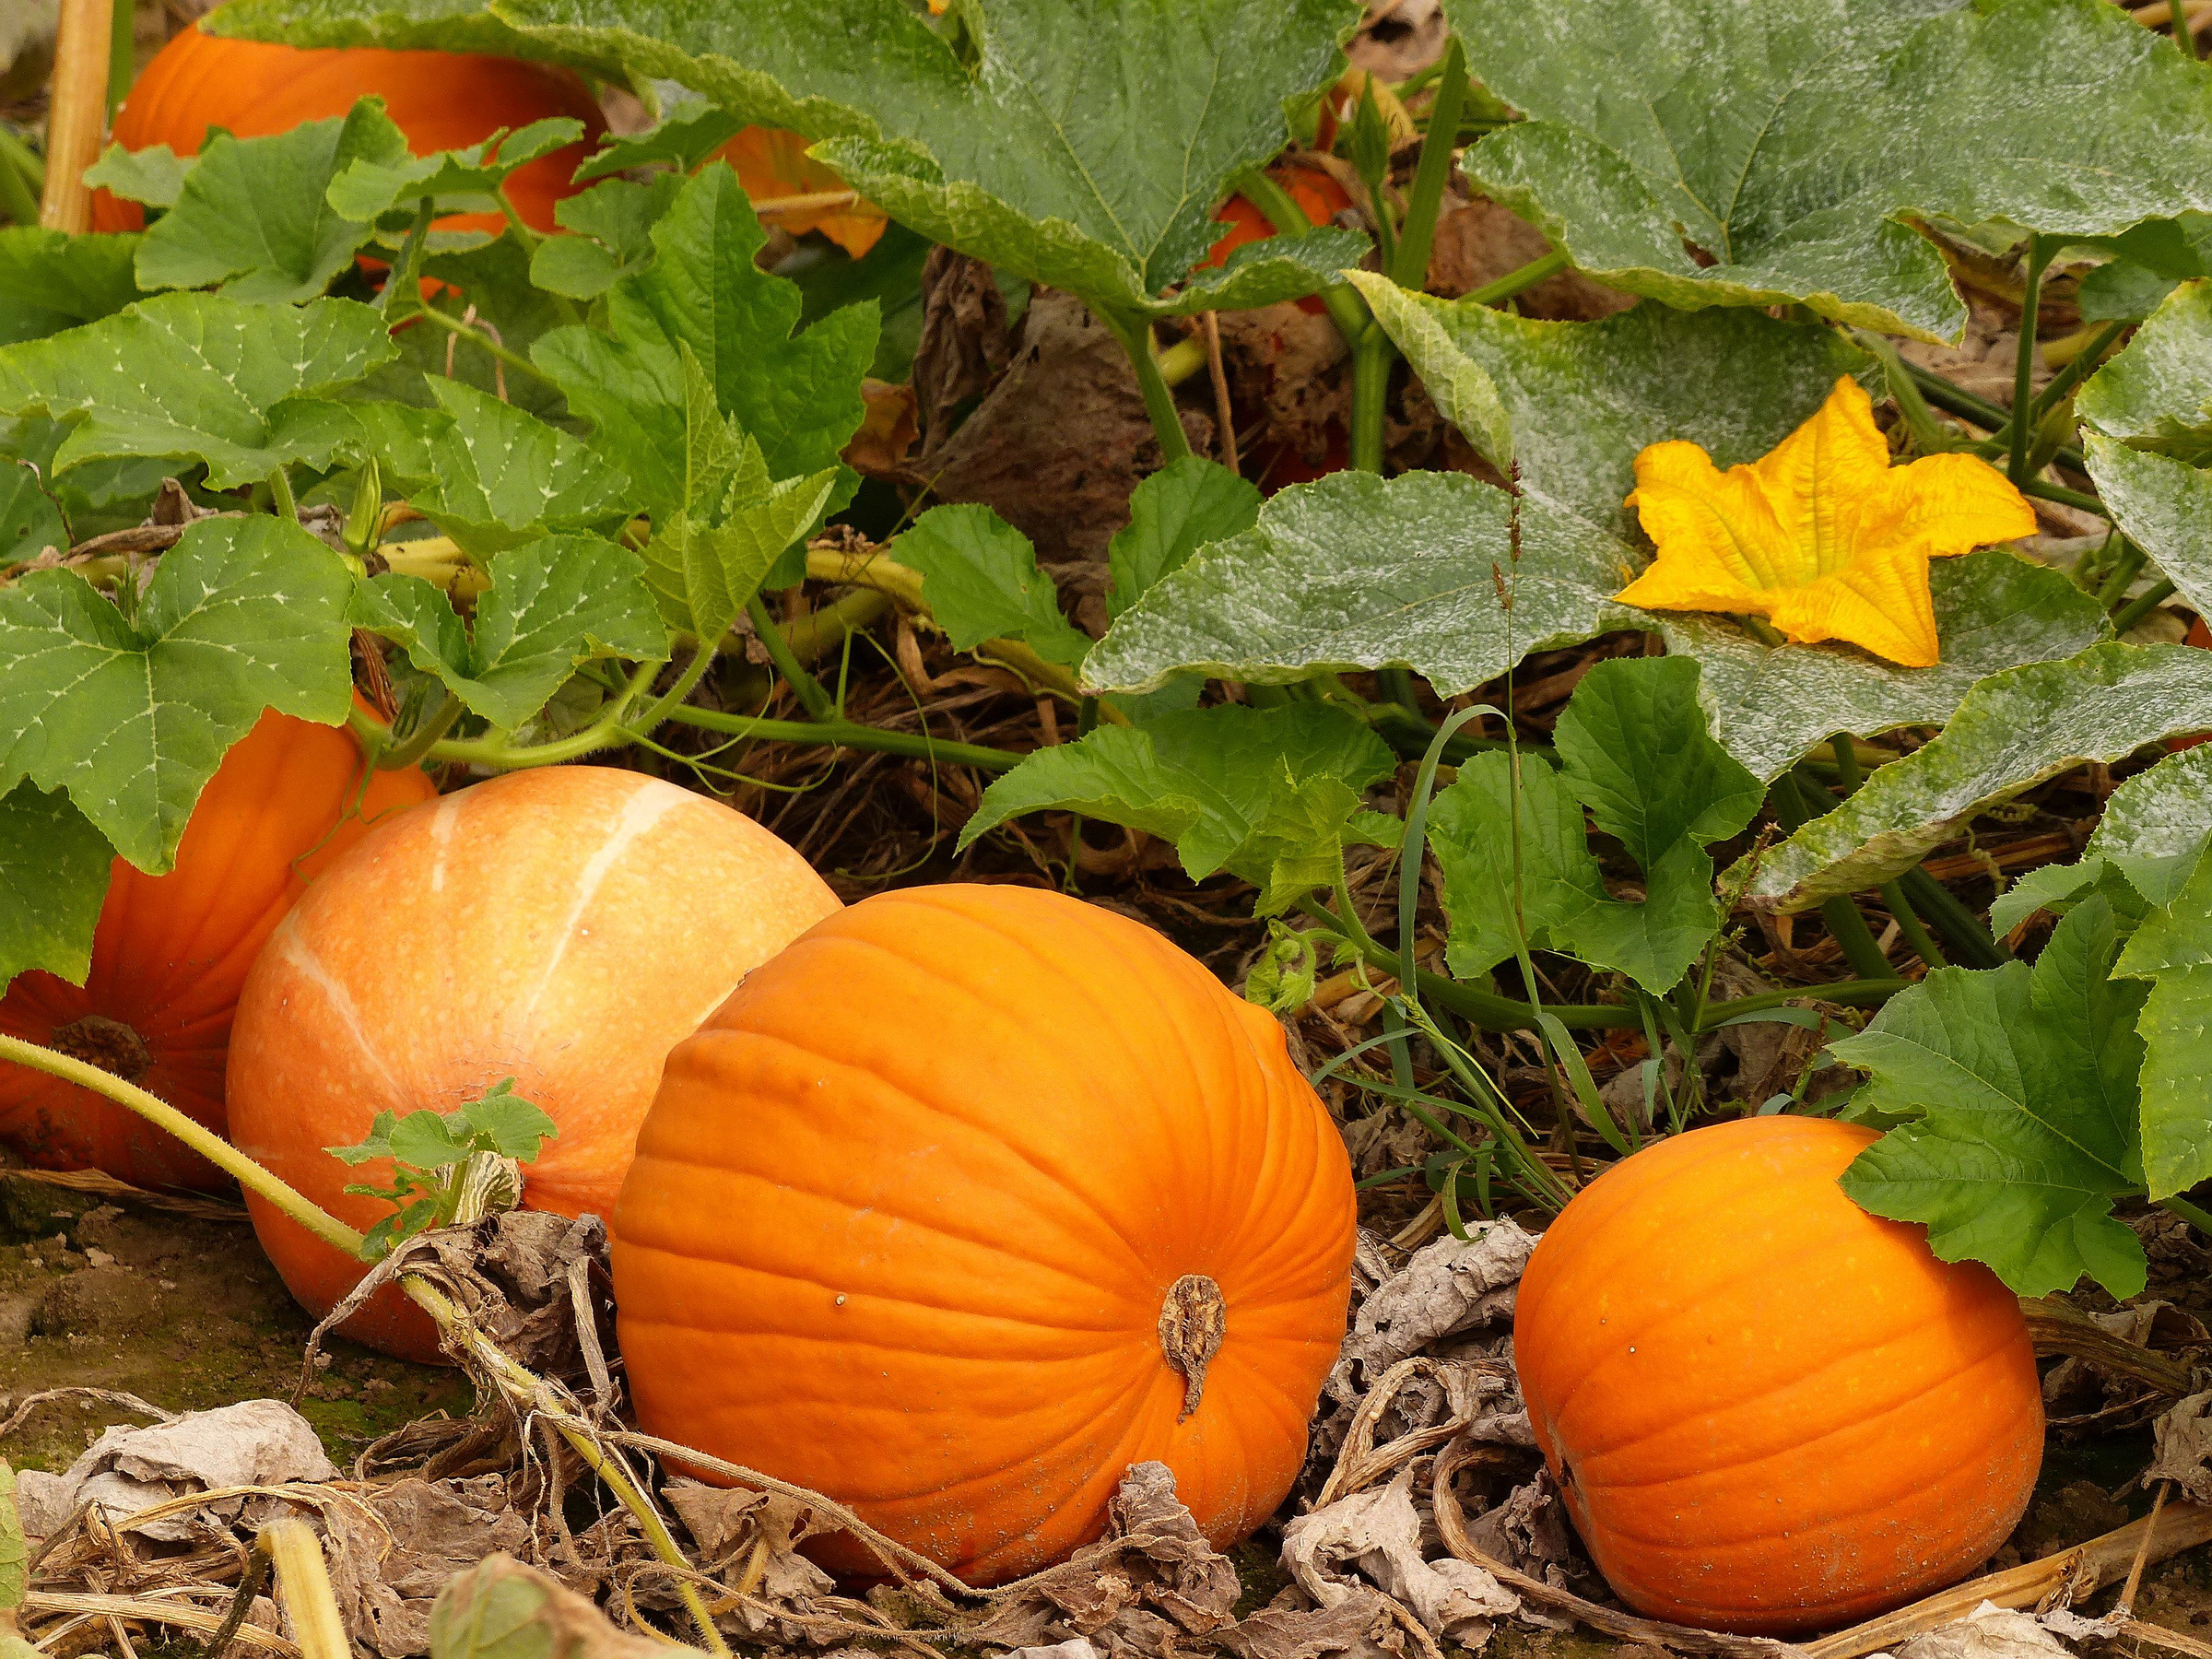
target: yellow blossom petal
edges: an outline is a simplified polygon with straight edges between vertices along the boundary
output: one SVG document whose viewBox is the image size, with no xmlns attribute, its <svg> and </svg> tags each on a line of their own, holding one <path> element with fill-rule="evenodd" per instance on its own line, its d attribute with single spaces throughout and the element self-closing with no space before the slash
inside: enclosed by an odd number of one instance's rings
<svg viewBox="0 0 2212 1659">
<path fill-rule="evenodd" d="M 795 196 L 841 194 L 849 190 L 836 173 L 806 155 L 811 140 L 782 128 L 747 126 L 715 152 L 714 158 L 729 162 L 750 200 L 760 206 Z M 765 217 L 796 236 L 817 229 L 855 260 L 865 255 L 881 236 L 888 221 L 884 212 L 864 200 L 836 207 Z"/>
<path fill-rule="evenodd" d="M 1759 462 L 1720 471 L 1699 445 L 1679 441 L 1650 445 L 1636 457 L 1637 489 L 1627 498 L 1658 552 L 1653 565 L 1618 596 L 1622 602 L 1649 609 L 1720 611 L 1765 617 L 1787 640 L 1803 644 L 1839 639 L 1905 665 L 1930 666 L 1939 659 L 1927 561 L 2033 533 L 2036 522 L 2028 502 L 1996 469 L 1971 456 L 1944 453 L 1892 468 L 1865 390 L 1843 376 L 1818 412 Z"/>
</svg>

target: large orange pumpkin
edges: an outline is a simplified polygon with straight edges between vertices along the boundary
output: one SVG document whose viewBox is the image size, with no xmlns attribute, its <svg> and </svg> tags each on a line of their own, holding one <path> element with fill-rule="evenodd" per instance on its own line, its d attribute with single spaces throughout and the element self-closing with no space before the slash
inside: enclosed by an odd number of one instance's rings
<svg viewBox="0 0 2212 1659">
<path fill-rule="evenodd" d="M 388 1184 L 384 1163 L 348 1168 L 324 1149 L 361 1141 L 379 1111 L 455 1110 L 503 1078 L 555 1118 L 559 1133 L 525 1171 L 525 1205 L 565 1214 L 610 1214 L 665 1058 L 757 966 L 840 903 L 797 853 L 747 818 L 710 799 L 645 775 L 604 768 L 561 767 L 509 774 L 450 795 L 369 837 L 326 875 L 272 936 L 241 993 L 229 1069 L 232 1141 L 334 1215 L 365 1230 L 390 1206 L 341 1190 L 351 1182 Z M 320 1314 L 349 1291 L 364 1269 L 258 1201 L 249 1200 L 261 1241 L 298 1300 Z M 349 1335 L 409 1358 L 430 1359 L 439 1352 L 428 1319 L 394 1293 L 366 1305 L 344 1328 Z"/>
<path fill-rule="evenodd" d="M 1966 1576 L 1998 1547 L 2023 1512 L 2039 1468 L 2044 1423 L 2033 1350 L 2016 1297 L 1983 1265 L 1938 1261 L 1919 1227 L 1872 1218 L 1845 1196 L 1837 1180 L 1875 1132 L 1821 1120 L 1778 1115 L 1741 1120 L 1673 1137 L 1626 1159 L 1576 1196 L 1540 1241 L 1518 1292 L 1514 1352 L 1533 1428 L 1593 1559 L 1622 1599 L 1646 1615 L 1723 1630 L 1781 1636 L 1850 1622 L 1896 1606 Z"/>
<path fill-rule="evenodd" d="M 1131 1463 L 1164 1461 L 1198 1524 L 1218 1546 L 1245 1535 L 1277 1509 L 1305 1455 L 1307 1422 L 1344 1332 L 1356 1217 L 1347 1154 L 1323 1106 L 1289 1061 L 1280 1027 L 1150 929 L 1108 911 L 1043 890 L 976 884 L 879 894 L 823 922 L 757 973 L 670 1057 L 616 1215 L 614 1266 L 622 1347 L 640 1419 L 651 1431 L 844 1500 L 872 1524 L 975 1582 L 998 1583 L 1058 1559 L 1101 1530 L 1107 1500 Z M 839 1547 L 830 1564 L 865 1571 L 870 1559 Z"/>
<path fill-rule="evenodd" d="M 257 951 L 309 880 L 380 819 L 435 794 L 429 780 L 415 768 L 362 777 L 363 759 L 348 733 L 270 712 L 225 757 L 195 805 L 170 874 L 151 877 L 117 858 L 99 921 L 85 986 L 38 971 L 19 975 L 0 1002 L 0 1030 L 90 1060 L 141 1086 L 218 1133 L 225 1130 L 224 1066 L 239 992 Z M 69 1170 L 93 1167 L 138 1186 L 219 1189 L 230 1179 L 140 1117 L 85 1089 L 27 1068 L 0 1064 L 0 1139 L 38 1167 Z"/>
<path fill-rule="evenodd" d="M 554 230 L 554 204 L 575 190 L 571 174 L 606 129 L 598 106 L 577 76 L 555 66 L 494 56 L 371 48 L 312 49 L 212 36 L 195 23 L 171 39 L 138 76 L 115 120 L 112 140 L 130 151 L 165 145 L 180 156 L 197 154 L 211 125 L 245 138 L 280 134 L 304 123 L 346 115 L 362 96 L 378 96 L 417 155 L 476 145 L 501 127 L 514 129 L 547 117 L 571 116 L 585 124 L 585 139 L 525 165 L 510 179 L 508 192 L 519 216 L 537 231 Z M 141 207 L 100 191 L 94 197 L 94 229 L 128 231 L 144 224 Z M 442 228 L 498 232 L 505 222 L 499 213 L 457 214 L 438 221 Z"/>
</svg>

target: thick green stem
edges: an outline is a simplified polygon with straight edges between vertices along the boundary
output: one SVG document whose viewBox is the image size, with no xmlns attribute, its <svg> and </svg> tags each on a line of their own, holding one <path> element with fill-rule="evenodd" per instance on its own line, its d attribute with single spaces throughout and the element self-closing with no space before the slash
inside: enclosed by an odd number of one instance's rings
<svg viewBox="0 0 2212 1659">
<path fill-rule="evenodd" d="M 1855 340 L 1883 363 L 1887 385 L 1918 449 L 1924 453 L 1940 453 L 1953 447 L 1954 437 L 1936 422 L 1918 382 L 1891 341 L 1869 329 L 1853 330 Z"/>
<path fill-rule="evenodd" d="M 834 720 L 841 717 L 833 698 L 796 659 L 784 634 L 767 612 L 764 603 L 757 594 L 747 601 L 747 612 L 777 672 L 786 680 L 809 715 L 816 721 Z"/>
<path fill-rule="evenodd" d="M 2009 423 L 2008 412 L 1962 389 L 1935 372 L 1907 362 L 1904 368 L 1921 390 L 1927 402 L 1947 412 L 1960 417 L 1993 433 L 2004 432 Z M 2053 457 L 2060 464 L 2078 473 L 2085 469 L 2084 457 L 2078 448 L 2061 446 Z M 2036 494 L 2038 489 L 2023 486 L 2024 493 Z"/>
<path fill-rule="evenodd" d="M 2030 477 L 2021 481 L 2017 486 L 2024 495 L 2060 503 L 2110 521 L 2112 515 L 2097 497 Z"/>
<path fill-rule="evenodd" d="M 1836 895 L 1822 903 L 1820 914 L 1854 971 L 1866 980 L 1891 979 L 1897 977 L 1861 912 L 1849 895 Z"/>
<path fill-rule="evenodd" d="M 332 1217 L 263 1166 L 184 1113 L 141 1088 L 76 1058 L 0 1032 L 0 1060 L 10 1061 L 94 1091 L 162 1128 L 324 1242 L 356 1259 L 364 1236 Z"/>
<path fill-rule="evenodd" d="M 1881 978 L 1835 982 L 1765 993 L 1708 1006 L 1698 1030 L 1710 1030 L 1732 1018 L 1766 1011 L 1805 1001 L 1816 1001 L 1851 1006 L 1878 1004 L 1911 987 L 1912 982 L 1895 976 L 1893 972 Z"/>
<path fill-rule="evenodd" d="M 1885 904 L 1898 926 L 1900 935 L 1923 961 L 1931 969 L 1947 966 L 1947 962 L 1897 882 L 1883 883 L 1879 889 Z"/>
<path fill-rule="evenodd" d="M 670 718 L 679 724 L 745 738 L 819 745 L 916 757 L 948 764 L 966 765 L 994 772 L 1006 771 L 1027 759 L 1025 755 L 980 746 L 934 738 L 924 734 L 891 731 L 838 719 L 818 722 L 800 722 L 773 720 L 681 706 L 671 712 Z"/>
<path fill-rule="evenodd" d="M 2134 324 L 2122 319 L 2110 324 L 2069 361 L 2034 400 L 2032 419 L 2036 422 L 2062 402 L 2079 382 L 2094 371 L 2123 333 Z"/>
<path fill-rule="evenodd" d="M 446 734 L 464 711 L 462 701 L 449 691 L 440 705 L 403 741 L 382 753 L 376 762 L 378 770 L 398 770 L 418 764 Z"/>
<path fill-rule="evenodd" d="M 2030 477 L 2029 456 L 2034 434 L 2032 376 L 2034 364 L 2041 283 L 2056 244 L 2040 235 L 2030 235 L 2025 275 L 2023 306 L 2017 344 L 2014 396 L 2010 421 L 2009 476 L 2016 488 Z"/>
<path fill-rule="evenodd" d="M 280 464 L 273 468 L 268 479 L 272 500 L 272 510 L 276 516 L 288 523 L 296 524 L 299 520 L 298 508 L 286 466 Z"/>
<path fill-rule="evenodd" d="M 2013 959 L 2012 952 L 1993 936 L 1985 924 L 1923 867 L 1916 866 L 1899 877 L 1899 885 L 1914 908 L 1943 937 L 1968 966 L 1993 969 Z"/>
<path fill-rule="evenodd" d="M 2123 537 L 2120 550 L 2113 566 L 2096 594 L 2097 602 L 2110 612 L 2121 605 L 2128 589 L 2140 574 L 2147 559 L 2146 551 L 2130 538 Z"/>
<path fill-rule="evenodd" d="M 2212 1237 L 2212 1213 L 2178 1195 L 2154 1201 L 2162 1208 L 2184 1220 L 2208 1237 Z"/>
<path fill-rule="evenodd" d="M 43 188 L 45 170 L 42 159 L 13 133 L 0 125 L 0 192 L 5 192 L 0 206 L 5 206 L 10 218 L 19 225 L 36 226 L 39 219 L 39 199 Z"/>
<path fill-rule="evenodd" d="M 1306 235 L 1313 227 L 1293 197 L 1264 170 L 1254 170 L 1240 178 L 1236 190 L 1266 216 L 1279 236 L 1295 237 Z M 1355 346 L 1371 321 L 1364 303 L 1348 285 L 1340 282 L 1324 288 L 1319 296 L 1347 347 Z"/>
<path fill-rule="evenodd" d="M 2124 636 L 2176 593 L 2175 584 L 2170 580 L 2163 579 L 2113 614 L 2112 623 L 2116 635 Z"/>
<path fill-rule="evenodd" d="M 1570 259 L 1563 250 L 1555 250 L 1469 293 L 1464 300 L 1476 304 L 1494 306 L 1555 274 L 1569 268 Z"/>
<path fill-rule="evenodd" d="M 1354 374 L 1349 456 L 1353 468 L 1378 475 L 1382 469 L 1386 405 L 1390 373 L 1395 356 L 1394 347 L 1379 324 L 1370 324 L 1353 349 Z"/>
<path fill-rule="evenodd" d="M 1418 291 L 1424 288 L 1438 218 L 1453 157 L 1458 122 L 1467 86 L 1463 48 L 1455 36 L 1448 43 L 1440 82 L 1390 273 L 1400 287 Z"/>
<path fill-rule="evenodd" d="M 646 662 L 635 669 L 621 693 L 613 698 L 591 724 L 565 738 L 519 748 L 508 743 L 503 735 L 464 740 L 444 739 L 432 745 L 427 758 L 434 761 L 480 765 L 501 770 L 514 770 L 565 762 L 630 740 L 624 716 L 638 699 L 649 691 L 662 664 Z"/>
<path fill-rule="evenodd" d="M 1185 457 L 1192 453 L 1172 393 L 1164 377 L 1152 348 L 1151 324 L 1147 318 L 1124 316 L 1100 309 L 1097 313 L 1124 349 L 1134 369 L 1147 414 L 1162 451 L 1163 465 Z"/>
</svg>

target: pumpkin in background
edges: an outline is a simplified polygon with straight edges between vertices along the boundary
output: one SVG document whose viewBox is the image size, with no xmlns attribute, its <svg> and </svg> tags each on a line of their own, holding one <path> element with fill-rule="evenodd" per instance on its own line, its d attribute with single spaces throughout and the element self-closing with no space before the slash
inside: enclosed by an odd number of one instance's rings
<svg viewBox="0 0 2212 1659">
<path fill-rule="evenodd" d="M 370 48 L 311 49 L 214 36 L 194 23 L 171 39 L 140 73 L 114 121 L 112 141 L 130 151 L 165 145 L 180 156 L 197 155 L 211 124 L 242 138 L 282 134 L 303 123 L 345 116 L 364 95 L 382 97 L 388 113 L 418 155 L 476 145 L 500 128 L 515 129 L 547 117 L 571 116 L 585 124 L 584 140 L 526 164 L 509 180 L 509 195 L 523 221 L 543 233 L 555 230 L 554 205 L 573 191 L 572 173 L 605 130 L 604 117 L 584 84 L 570 71 L 543 64 L 484 55 Z M 93 229 L 107 231 L 136 229 L 144 223 L 139 205 L 96 191 Z M 500 231 L 505 220 L 497 211 L 451 215 L 437 221 L 441 229 Z"/>
<path fill-rule="evenodd" d="M 1271 170 L 1271 175 L 1287 192 L 1314 226 L 1332 225 L 1336 214 L 1354 206 L 1348 194 L 1328 173 L 1306 167 L 1282 167 Z M 1216 212 L 1215 220 L 1230 227 L 1199 263 L 1199 268 L 1220 268 L 1237 248 L 1275 236 L 1277 231 L 1263 211 L 1241 194 L 1234 194 Z M 1316 295 L 1299 299 L 1297 305 L 1310 315 L 1322 315 L 1326 307 Z"/>
<path fill-rule="evenodd" d="M 757 972 L 670 1059 L 615 1217 L 614 1266 L 621 1343 L 640 1421 L 652 1432 L 822 1491 L 974 1583 L 999 1583 L 1057 1559 L 1101 1531 L 1108 1500 L 1132 1462 L 1163 1461 L 1199 1525 L 1218 1547 L 1234 1543 L 1275 1512 L 1305 1458 L 1308 1419 L 1344 1333 L 1356 1215 L 1347 1156 L 1330 1117 L 1288 1057 L 1280 1027 L 1150 929 L 1106 910 L 1040 889 L 959 884 L 880 894 L 828 919 Z M 870 1571 L 874 1560 L 830 1540 L 823 1559 L 841 1571 Z"/>
<path fill-rule="evenodd" d="M 389 1185 L 388 1163 L 347 1167 L 324 1149 L 360 1142 L 379 1111 L 456 1110 L 504 1078 L 554 1118 L 559 1132 L 524 1171 L 526 1206 L 571 1215 L 610 1214 L 666 1053 L 718 1006 L 744 976 L 840 903 L 803 858 L 764 828 L 713 800 L 640 773 L 594 767 L 552 767 L 505 775 L 452 794 L 367 838 L 321 879 L 273 935 L 243 987 L 229 1065 L 232 1142 L 331 1213 L 365 1230 L 391 1206 L 342 1190 L 350 1182 Z M 319 1315 L 345 1296 L 365 1269 L 249 1194 L 260 1241 L 296 1297 Z M 437 1359 L 435 1331 L 417 1308 L 389 1288 L 346 1322 L 345 1334 L 407 1359 Z"/>
<path fill-rule="evenodd" d="M 430 781 L 417 768 L 363 775 L 364 759 L 349 734 L 270 711 L 227 753 L 194 808 L 170 874 L 150 877 L 118 857 L 99 918 L 86 984 L 80 988 L 42 971 L 21 973 L 0 1000 L 0 1031 L 72 1053 L 135 1082 L 218 1134 L 225 1130 L 224 1067 L 240 989 L 259 949 L 309 881 L 377 821 L 436 794 Z M 0 1138 L 36 1167 L 70 1170 L 92 1167 L 139 1187 L 221 1190 L 230 1180 L 165 1132 L 88 1090 L 41 1073 L 0 1062 Z"/>
<path fill-rule="evenodd" d="M 2044 1421 L 2032 1346 L 2016 1297 L 1983 1265 L 1938 1261 L 1920 1228 L 1868 1216 L 1844 1194 L 1837 1180 L 1876 1132 L 1833 1122 L 1781 1115 L 1740 1120 L 1669 1138 L 1621 1162 L 1575 1197 L 1542 1238 L 1519 1288 L 1513 1348 L 1533 1429 L 1592 1558 L 1624 1601 L 1648 1616 L 1729 1631 L 1776 1636 L 1850 1624 L 1964 1578 L 2000 1547 L 2025 1509 L 2040 1465 Z"/>
<path fill-rule="evenodd" d="M 813 140 L 785 129 L 753 125 L 743 129 L 709 157 L 730 164 L 748 199 L 758 206 L 797 196 L 846 192 L 849 188 L 833 171 L 806 154 Z M 818 229 L 854 261 L 866 256 L 889 223 L 883 210 L 861 199 L 841 206 L 768 216 L 766 221 L 795 236 Z"/>
</svg>

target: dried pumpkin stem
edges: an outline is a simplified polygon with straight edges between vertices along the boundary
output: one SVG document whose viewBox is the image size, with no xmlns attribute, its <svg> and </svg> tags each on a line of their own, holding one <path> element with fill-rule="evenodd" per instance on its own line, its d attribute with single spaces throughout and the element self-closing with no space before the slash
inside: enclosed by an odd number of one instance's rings
<svg viewBox="0 0 2212 1659">
<path fill-rule="evenodd" d="M 306 1522 L 293 1515 L 271 1521 L 258 1535 L 254 1551 L 268 1558 L 275 1572 L 277 1598 L 290 1623 L 304 1659 L 351 1659 L 351 1651 L 329 1578 L 320 1538 Z"/>
<path fill-rule="evenodd" d="M 1157 1331 L 1167 1364 L 1184 1381 L 1184 1398 L 1177 1421 L 1188 1419 L 1202 1403 L 1208 1365 L 1221 1347 L 1226 1332 L 1226 1303 L 1218 1282 L 1203 1274 L 1185 1275 L 1171 1286 L 1164 1298 Z"/>
</svg>

